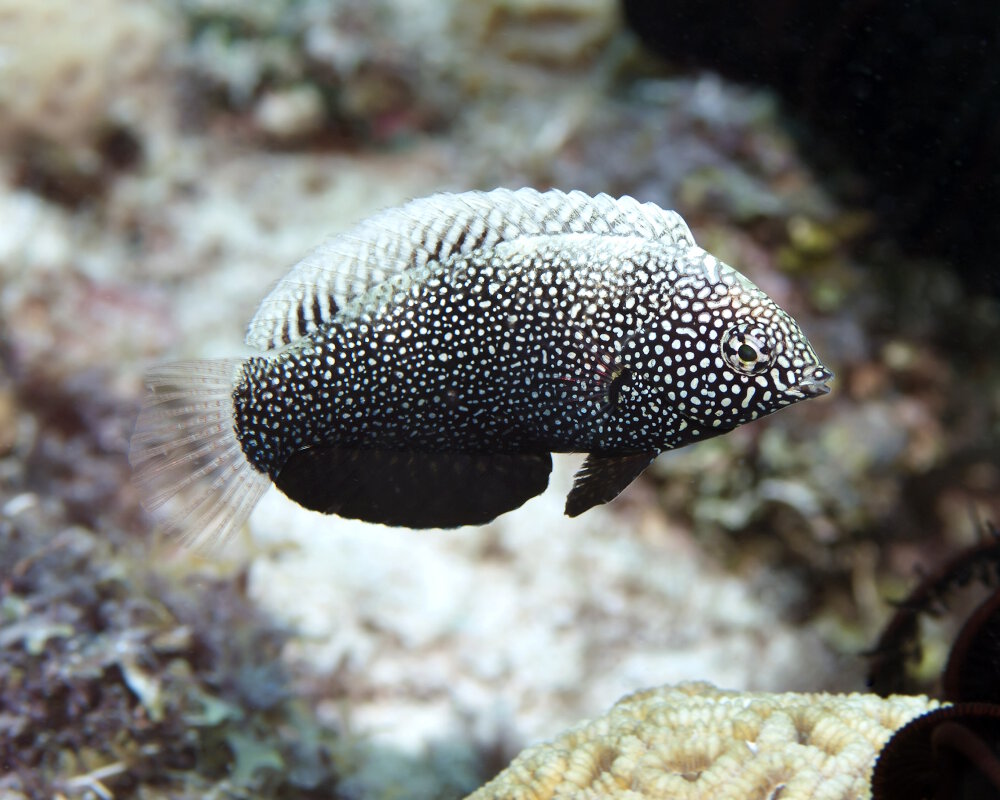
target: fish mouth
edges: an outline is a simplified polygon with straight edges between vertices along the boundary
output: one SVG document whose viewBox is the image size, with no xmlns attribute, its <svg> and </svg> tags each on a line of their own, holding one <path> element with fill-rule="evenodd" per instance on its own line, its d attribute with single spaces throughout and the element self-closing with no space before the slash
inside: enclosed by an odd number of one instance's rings
<svg viewBox="0 0 1000 800">
<path fill-rule="evenodd" d="M 819 366 L 810 373 L 803 382 L 795 388 L 806 397 L 815 397 L 827 394 L 832 389 L 826 383 L 835 376 L 833 372 L 825 367 Z"/>
</svg>

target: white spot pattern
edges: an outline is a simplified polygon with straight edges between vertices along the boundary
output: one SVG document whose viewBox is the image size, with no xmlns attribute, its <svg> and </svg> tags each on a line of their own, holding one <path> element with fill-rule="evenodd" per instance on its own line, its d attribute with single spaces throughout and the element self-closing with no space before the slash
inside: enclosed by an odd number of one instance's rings
<svg viewBox="0 0 1000 800">
<path fill-rule="evenodd" d="M 459 235 L 449 228 L 450 256 L 410 266 L 358 295 L 345 291 L 329 303 L 340 309 L 336 316 L 278 352 L 249 359 L 234 393 L 237 433 L 249 461 L 273 476 L 292 452 L 315 445 L 435 452 L 658 452 L 719 434 L 817 392 L 800 387 L 829 377 L 796 323 L 746 278 L 691 244 L 657 240 L 632 219 L 633 235 L 607 235 L 608 220 L 587 219 L 590 232 L 566 231 L 566 219 L 579 204 L 562 215 L 554 208 L 534 224 L 552 233 L 518 237 L 464 253 Z M 754 363 L 740 361 L 740 342 L 756 346 Z M 511 225 L 492 213 L 484 215 L 491 226 Z"/>
</svg>

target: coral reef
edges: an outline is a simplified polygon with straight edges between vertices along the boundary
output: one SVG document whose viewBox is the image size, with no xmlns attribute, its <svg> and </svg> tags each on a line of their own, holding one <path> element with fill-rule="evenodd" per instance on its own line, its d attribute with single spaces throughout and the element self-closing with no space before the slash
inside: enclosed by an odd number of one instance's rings
<svg viewBox="0 0 1000 800">
<path fill-rule="evenodd" d="M 1000 520 L 999 361 L 988 343 L 1000 339 L 998 307 L 929 262 L 904 258 L 874 232 L 871 210 L 830 196 L 807 165 L 774 94 L 652 62 L 619 27 L 611 0 L 492 0 L 488 3 L 187 0 L 3 3 L 0 95 L 0 649 L 0 741 L 14 739 L 0 793 L 196 797 L 213 795 L 455 798 L 472 791 L 529 742 L 551 737 L 637 687 L 699 679 L 750 691 L 854 691 L 863 685 L 863 658 L 917 563 L 936 564 L 970 538 L 969 511 Z M 492 188 L 497 185 L 627 193 L 681 211 L 705 248 L 738 266 L 796 317 L 837 374 L 831 396 L 662 459 L 616 503 L 569 522 L 561 516 L 573 459 L 558 463 L 551 491 L 494 525 L 439 534 L 377 529 L 310 514 L 268 494 L 232 551 L 204 560 L 162 541 L 136 504 L 124 457 L 145 367 L 159 360 L 238 355 L 245 324 L 268 287 L 313 244 L 375 211 L 441 189 Z M 927 630 L 920 642 L 931 656 L 947 651 L 948 634 Z M 86 91 L 70 92 L 59 68 L 75 59 Z M 46 98 L 56 98 L 66 114 L 46 116 Z"/>
<path fill-rule="evenodd" d="M 78 202 L 99 189 L 113 170 L 133 165 L 144 140 L 155 136 L 156 125 L 169 121 L 169 104 L 154 102 L 160 93 L 154 88 L 170 84 L 166 53 L 178 36 L 178 27 L 167 5 L 133 0 L 97 0 L 83 4 L 64 0 L 41 0 L 27 4 L 6 0 L 0 4 L 0 48 L 3 54 L 0 88 L 0 145 L 19 155 L 17 180 L 58 199 Z"/>
<path fill-rule="evenodd" d="M 247 134 L 266 145 L 284 148 L 361 142 L 387 144 L 438 128 L 453 114 L 453 100 L 434 86 L 443 77 L 425 45 L 429 26 L 442 24 L 441 5 L 413 13 L 403 0 L 327 3 L 274 0 L 252 4 L 206 0 L 184 0 L 180 4 L 189 23 L 190 43 L 182 58 L 186 100 L 200 113 L 186 113 L 185 124 L 194 129 L 225 127 Z M 431 36 L 443 33 L 432 28 Z"/>
<path fill-rule="evenodd" d="M 5 0 L 0 5 L 0 42 L 4 50 L 3 79 L 0 83 L 0 138 L 7 144 L 37 138 L 70 147 L 91 140 L 112 123 L 127 124 L 138 123 L 140 109 L 134 107 L 137 86 L 152 78 L 173 35 L 167 12 L 162 4 L 117 0 L 98 0 L 84 4 L 55 0 L 41 0 L 28 4 Z"/>
<path fill-rule="evenodd" d="M 885 699 L 871 695 L 773 694 L 723 691 L 703 682 L 638 692 L 619 701 L 605 716 L 576 727 L 556 739 L 526 750 L 503 772 L 467 800 L 548 800 L 552 798 L 685 798 L 711 800 L 762 800 L 779 796 L 788 800 L 852 800 L 868 796 L 870 775 L 876 755 L 894 731 L 939 704 L 924 697 L 895 696 Z"/>
<path fill-rule="evenodd" d="M 141 525 L 135 498 L 129 490 L 124 451 L 130 406 L 106 391 L 102 374 L 54 389 L 45 377 L 25 373 L 9 351 L 0 358 L 2 427 L 8 434 L 0 458 L 0 654 L 0 794 L 6 798 L 53 796 L 106 798 L 134 794 L 149 797 L 205 797 L 217 791 L 252 792 L 259 796 L 332 790 L 339 778 L 334 763 L 352 747 L 336 730 L 318 726 L 277 657 L 288 635 L 267 621 L 247 599 L 236 574 L 186 576 L 173 571 L 128 535 Z"/>
</svg>

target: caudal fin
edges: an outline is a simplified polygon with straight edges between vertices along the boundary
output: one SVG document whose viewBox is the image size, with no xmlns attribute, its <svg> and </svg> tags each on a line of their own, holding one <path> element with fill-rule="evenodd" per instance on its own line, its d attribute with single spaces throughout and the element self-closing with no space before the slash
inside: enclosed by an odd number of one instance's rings
<svg viewBox="0 0 1000 800">
<path fill-rule="evenodd" d="M 235 435 L 232 396 L 234 381 L 242 362 L 237 359 L 170 363 L 151 370 L 145 378 L 148 388 L 130 445 L 129 457 L 142 498 L 144 507 L 187 543 L 199 546 L 223 542 L 244 522 L 270 483 L 269 477 L 248 462 Z"/>
</svg>

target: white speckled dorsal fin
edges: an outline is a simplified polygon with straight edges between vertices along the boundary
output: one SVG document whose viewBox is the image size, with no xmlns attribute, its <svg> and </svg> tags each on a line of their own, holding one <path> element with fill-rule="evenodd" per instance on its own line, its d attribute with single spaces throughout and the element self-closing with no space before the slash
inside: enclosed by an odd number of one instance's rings
<svg viewBox="0 0 1000 800">
<path fill-rule="evenodd" d="M 658 239 L 670 244 L 689 246 L 695 244 L 686 223 L 676 212 L 663 210 L 651 203 L 640 203 L 631 197 L 613 198 L 603 193 L 593 197 L 581 192 L 496 189 L 490 192 L 440 193 L 380 212 L 346 232 L 326 240 L 297 263 L 262 302 L 249 327 L 246 344 L 265 350 L 279 347 L 304 336 L 330 321 L 347 303 L 402 272 L 460 254 L 466 255 L 526 236 L 590 233 Z"/>
</svg>

